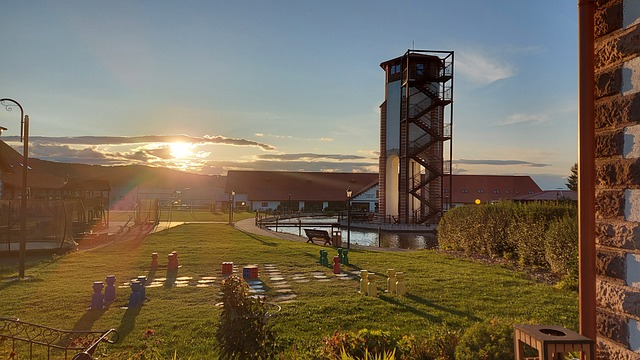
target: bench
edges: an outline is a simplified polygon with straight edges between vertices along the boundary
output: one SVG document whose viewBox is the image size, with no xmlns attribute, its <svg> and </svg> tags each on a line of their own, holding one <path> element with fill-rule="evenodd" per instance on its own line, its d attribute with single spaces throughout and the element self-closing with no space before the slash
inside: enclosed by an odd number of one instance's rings
<svg viewBox="0 0 640 360">
<path fill-rule="evenodd" d="M 313 238 L 321 238 L 325 240 L 324 245 L 331 245 L 331 238 L 326 230 L 322 230 L 310 229 L 305 228 L 304 231 L 309 240 L 306 242 L 308 243 L 310 242 L 315 244 L 313 240 Z"/>
</svg>

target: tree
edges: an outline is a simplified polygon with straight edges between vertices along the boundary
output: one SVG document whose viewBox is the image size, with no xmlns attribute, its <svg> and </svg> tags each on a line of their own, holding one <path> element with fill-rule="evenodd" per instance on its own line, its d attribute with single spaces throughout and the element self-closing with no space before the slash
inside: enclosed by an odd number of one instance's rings
<svg viewBox="0 0 640 360">
<path fill-rule="evenodd" d="M 576 163 L 570 168 L 571 174 L 567 177 L 567 181 L 566 185 L 569 190 L 572 190 L 577 191 L 578 189 L 578 164 Z"/>
</svg>

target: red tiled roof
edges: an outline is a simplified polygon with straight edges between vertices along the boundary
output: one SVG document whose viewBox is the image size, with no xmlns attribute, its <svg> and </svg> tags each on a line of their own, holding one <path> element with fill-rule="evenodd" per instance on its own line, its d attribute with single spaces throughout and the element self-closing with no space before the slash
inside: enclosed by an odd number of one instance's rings
<svg viewBox="0 0 640 360">
<path fill-rule="evenodd" d="M 549 201 L 568 200 L 577 201 L 578 199 L 577 191 L 569 190 L 546 190 L 535 194 L 523 196 L 513 199 L 519 201 Z"/>
<path fill-rule="evenodd" d="M 349 187 L 353 192 L 354 196 L 365 189 L 378 179 L 378 173 L 343 173 L 321 172 L 292 172 L 270 171 L 240 171 L 230 170 L 227 175 L 227 180 L 225 192 L 229 194 L 232 190 L 239 194 L 247 194 L 250 201 L 260 201 L 273 200 L 288 201 L 289 199 L 299 201 L 339 201 L 346 200 L 346 191 Z"/>
<path fill-rule="evenodd" d="M 453 193 L 450 194 L 448 178 L 445 177 L 443 184 L 445 195 L 449 194 L 452 196 L 452 203 L 474 203 L 476 199 L 480 199 L 481 203 L 486 203 L 494 201 L 507 200 L 538 193 L 542 191 L 530 176 L 496 175 L 452 175 L 452 181 Z"/>
</svg>

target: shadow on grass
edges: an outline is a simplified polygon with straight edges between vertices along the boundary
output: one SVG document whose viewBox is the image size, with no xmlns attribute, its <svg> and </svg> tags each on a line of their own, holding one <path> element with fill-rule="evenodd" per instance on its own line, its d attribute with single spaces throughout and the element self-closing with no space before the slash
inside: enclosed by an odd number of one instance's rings
<svg viewBox="0 0 640 360">
<path fill-rule="evenodd" d="M 259 242 L 266 246 L 277 247 L 278 245 L 277 243 L 273 242 L 266 241 L 258 236 L 244 231 L 238 229 L 238 231 L 239 231 L 251 238 L 258 241 Z"/>
<path fill-rule="evenodd" d="M 11 286 L 18 286 L 26 282 L 41 282 L 45 280 L 39 278 L 31 277 L 27 275 L 25 278 L 21 279 L 16 276 L 17 277 L 11 277 L 2 279 L 2 281 L 0 284 L 0 291 Z"/>
<path fill-rule="evenodd" d="M 481 319 L 469 313 L 458 310 L 457 309 L 447 308 L 413 294 L 408 293 L 404 296 L 409 299 L 423 305 L 449 313 L 453 315 L 461 317 L 476 322 L 481 320 Z"/>
<path fill-rule="evenodd" d="M 108 308 L 107 306 L 102 309 L 98 310 L 94 310 L 88 309 L 78 321 L 74 324 L 73 331 L 91 331 L 94 323 L 105 313 Z"/>
<path fill-rule="evenodd" d="M 417 308 L 400 302 L 394 297 L 389 296 L 381 293 L 378 297 L 379 299 L 394 305 L 400 308 L 402 308 L 416 315 L 420 316 L 429 320 L 433 322 L 441 323 L 443 321 L 442 318 L 426 312 Z"/>
<path fill-rule="evenodd" d="M 119 336 L 119 342 L 123 341 L 130 333 L 134 328 L 137 315 L 141 312 L 141 306 L 138 307 L 131 307 L 127 309 L 121 320 L 121 322 L 117 329 Z"/>
</svg>

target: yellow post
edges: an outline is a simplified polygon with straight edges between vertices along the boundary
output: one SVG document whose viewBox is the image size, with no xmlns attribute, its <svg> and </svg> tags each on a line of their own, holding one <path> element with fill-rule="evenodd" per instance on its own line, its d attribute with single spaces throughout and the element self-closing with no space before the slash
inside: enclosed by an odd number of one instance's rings
<svg viewBox="0 0 640 360">
<path fill-rule="evenodd" d="M 397 280 L 396 275 L 396 270 L 394 269 L 388 269 L 387 272 L 388 276 L 387 283 L 387 289 L 388 293 L 392 294 L 396 294 L 397 292 L 397 288 L 396 284 Z"/>
<path fill-rule="evenodd" d="M 366 270 L 361 270 L 360 273 L 361 278 L 360 283 L 360 290 L 359 292 L 364 295 L 368 295 L 368 281 L 369 283 L 368 276 L 368 271 Z"/>
<path fill-rule="evenodd" d="M 373 297 L 377 297 L 377 286 L 375 282 L 377 277 L 378 276 L 372 273 L 368 276 L 369 281 L 368 288 L 368 295 Z"/>
<path fill-rule="evenodd" d="M 402 296 L 405 295 L 406 291 L 405 277 L 403 272 L 397 272 L 396 275 L 397 279 L 396 286 L 397 294 Z"/>
</svg>

